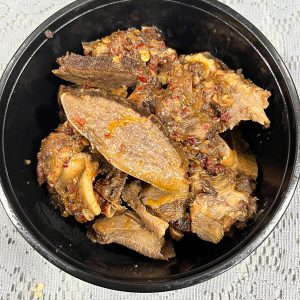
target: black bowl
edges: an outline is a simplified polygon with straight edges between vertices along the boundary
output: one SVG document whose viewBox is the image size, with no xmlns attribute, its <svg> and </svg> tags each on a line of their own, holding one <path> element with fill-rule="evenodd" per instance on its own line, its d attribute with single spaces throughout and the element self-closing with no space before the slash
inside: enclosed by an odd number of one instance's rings
<svg viewBox="0 0 300 300">
<path fill-rule="evenodd" d="M 36 29 L 23 44 L 12 59 L 3 75 L 0 85 L 0 108 L 2 152 L 0 158 L 2 187 L 7 197 L 1 200 L 11 220 L 26 240 L 40 253 L 50 261 L 65 271 L 88 282 L 113 289 L 142 292 L 171 290 L 195 284 L 213 277 L 238 263 L 253 251 L 272 231 L 288 206 L 296 186 L 299 173 L 299 120 L 300 110 L 298 96 L 289 74 L 278 54 L 264 36 L 250 23 L 227 6 L 211 0 L 187 0 L 169 1 L 147 0 L 111 1 L 81 0 L 66 7 L 55 14 Z M 175 48 L 181 53 L 208 51 L 225 62 L 233 69 L 242 68 L 246 77 L 258 85 L 271 91 L 272 95 L 267 113 L 271 121 L 271 127 L 267 130 L 253 123 L 246 124 L 245 131 L 252 149 L 257 157 L 260 171 L 258 182 L 259 212 L 254 220 L 242 231 L 237 231 L 231 236 L 226 237 L 217 245 L 205 242 L 191 236 L 176 244 L 177 258 L 164 262 L 149 259 L 117 245 L 104 246 L 93 244 L 86 238 L 84 226 L 78 224 L 71 218 L 64 219 L 54 210 L 44 189 L 39 187 L 36 180 L 36 154 L 39 148 L 41 139 L 48 135 L 58 124 L 56 96 L 60 80 L 51 75 L 51 70 L 56 67 L 55 59 L 68 51 L 81 52 L 81 42 L 96 39 L 117 30 L 142 25 L 155 25 L 163 31 L 168 45 Z M 24 165 L 24 159 L 33 160 L 30 166 Z M 47 28 L 53 32 L 53 38 L 49 32 L 45 35 Z"/>
</svg>

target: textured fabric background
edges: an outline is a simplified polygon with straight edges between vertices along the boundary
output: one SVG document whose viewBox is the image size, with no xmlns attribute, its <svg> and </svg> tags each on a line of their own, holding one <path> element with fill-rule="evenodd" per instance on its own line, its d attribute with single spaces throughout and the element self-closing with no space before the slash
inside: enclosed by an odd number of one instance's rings
<svg viewBox="0 0 300 300">
<path fill-rule="evenodd" d="M 43 299 L 120 299 L 146 299 L 150 300 L 159 299 L 218 299 L 222 300 L 231 299 L 300 299 L 300 252 L 299 187 L 294 198 L 285 215 L 268 239 L 251 255 L 241 263 L 227 272 L 207 282 L 185 289 L 165 293 L 145 294 L 123 293 L 93 286 L 70 276 L 52 265 L 31 248 L 13 226 L 0 205 L 0 299 L 34 299 L 33 289 L 37 283 L 44 283 Z M 300 88 L 300 0 L 221 0 L 239 12 L 257 26 L 269 39 L 277 49 L 286 63 L 293 77 L 299 92 Z M 1 75 L 6 65 L 23 40 L 44 20 L 56 11 L 72 1 L 68 0 L 0 0 L 0 73 Z"/>
</svg>

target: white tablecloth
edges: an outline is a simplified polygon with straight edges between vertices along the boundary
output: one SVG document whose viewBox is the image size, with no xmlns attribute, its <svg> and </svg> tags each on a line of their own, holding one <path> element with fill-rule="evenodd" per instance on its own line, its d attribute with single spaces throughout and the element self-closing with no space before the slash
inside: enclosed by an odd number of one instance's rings
<svg viewBox="0 0 300 300">
<path fill-rule="evenodd" d="M 76 299 L 120 299 L 152 299 L 248 299 L 300 299 L 300 252 L 299 187 L 293 200 L 280 223 L 265 242 L 251 255 L 241 263 L 225 273 L 209 281 L 181 290 L 162 293 L 140 294 L 118 292 L 94 286 L 77 279 L 58 269 L 37 253 L 21 236 L 13 226 L 0 204 L 0 299 L 34 299 L 34 294 L 32 290 L 39 282 L 44 284 L 43 299 L 55 300 Z M 239 12 L 257 26 L 269 39 L 278 50 L 289 69 L 299 91 L 300 87 L 300 0 L 221 0 Z M 14 53 L 27 36 L 43 21 L 53 13 L 72 1 L 69 0 L 0 0 L 0 75 Z"/>
</svg>

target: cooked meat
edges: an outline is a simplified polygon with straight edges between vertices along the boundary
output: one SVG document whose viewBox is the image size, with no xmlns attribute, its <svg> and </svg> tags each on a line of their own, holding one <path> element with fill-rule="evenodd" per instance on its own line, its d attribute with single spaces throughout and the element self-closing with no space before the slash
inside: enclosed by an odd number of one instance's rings
<svg viewBox="0 0 300 300">
<path fill-rule="evenodd" d="M 190 213 L 185 213 L 183 217 L 174 222 L 171 223 L 170 226 L 171 227 L 175 228 L 177 231 L 184 232 L 191 232 L 191 217 Z"/>
<path fill-rule="evenodd" d="M 97 235 L 97 241 L 101 244 L 117 243 L 151 258 L 165 260 L 175 257 L 173 246 L 162 237 L 160 238 L 144 226 L 138 215 L 131 211 L 127 211 L 125 212 L 116 214 L 111 218 L 100 218 L 94 223 L 93 228 Z"/>
<path fill-rule="evenodd" d="M 169 83 L 167 89 L 161 93 L 160 98 L 157 102 L 156 112 L 159 117 L 168 130 L 170 136 L 174 141 L 181 142 L 194 143 L 198 140 L 203 140 L 214 135 L 219 125 L 218 119 L 214 115 L 214 111 L 208 106 L 199 101 L 193 91 L 192 79 L 192 75 L 183 68 L 183 65 L 178 62 L 174 64 L 172 70 L 171 68 Z"/>
<path fill-rule="evenodd" d="M 122 58 L 119 62 L 114 62 L 112 55 L 103 55 L 100 57 L 83 56 L 71 53 L 59 58 L 57 61 L 59 65 L 59 69 L 53 70 L 53 73 L 57 76 L 67 81 L 82 85 L 93 87 L 103 88 L 105 90 L 109 90 L 122 87 L 123 86 L 134 86 L 137 81 L 137 76 L 134 71 L 136 66 L 134 62 L 127 58 Z"/>
<path fill-rule="evenodd" d="M 175 50 L 167 47 L 163 41 L 161 32 L 157 29 L 153 27 L 143 27 L 140 31 L 134 28 L 123 31 L 118 31 L 99 40 L 83 43 L 84 54 L 95 57 L 101 57 L 107 55 L 111 55 L 116 62 L 123 58 L 127 58 L 135 62 L 135 68 L 133 73 L 137 75 L 137 85 L 133 92 L 128 99 L 138 107 L 146 108 L 149 112 L 154 112 L 155 108 L 155 102 L 157 98 L 156 93 L 161 88 L 161 83 L 166 84 L 166 78 L 170 70 L 172 63 L 177 60 L 177 54 Z M 122 89 L 117 91 L 124 95 Z"/>
<path fill-rule="evenodd" d="M 138 71 L 143 72 L 146 66 L 154 75 L 160 67 L 175 60 L 177 58 L 177 54 L 175 50 L 167 47 L 164 42 L 160 31 L 154 27 L 142 27 L 141 31 L 134 28 L 123 31 L 117 31 L 99 40 L 83 43 L 84 54 L 96 57 L 100 57 L 104 55 L 112 55 L 116 61 L 124 57 L 131 59 L 144 67 Z"/>
<path fill-rule="evenodd" d="M 239 138 L 238 143 L 234 135 L 231 135 L 232 145 L 232 150 L 229 146 L 225 141 L 220 138 L 220 144 L 219 142 L 220 148 L 220 154 L 222 158 L 220 162 L 222 165 L 232 170 L 245 175 L 251 179 L 256 180 L 258 173 L 258 169 L 256 161 L 255 156 L 247 151 L 240 146 L 245 142 Z"/>
<path fill-rule="evenodd" d="M 156 107 L 156 103 L 158 99 L 161 89 L 159 84 L 155 79 L 151 79 L 145 83 L 140 82 L 136 87 L 134 90 L 127 99 L 129 102 L 134 104 L 134 105 L 137 109 L 141 108 L 148 112 L 149 113 L 155 113 Z"/>
<path fill-rule="evenodd" d="M 145 181 L 163 190 L 186 196 L 188 189 L 188 185 L 185 175 L 185 170 L 180 156 L 169 141 L 159 129 L 150 119 L 143 117 L 132 109 L 114 101 L 101 97 L 93 97 L 88 95 L 76 96 L 69 93 L 64 93 L 61 98 L 63 106 L 69 121 L 78 131 L 90 141 L 91 145 L 95 148 L 114 166 L 124 172 L 132 176 Z"/>
<path fill-rule="evenodd" d="M 52 201 L 61 209 L 63 216 L 72 215 L 80 222 L 85 222 L 91 220 L 96 216 L 100 214 L 101 211 L 97 195 L 93 192 L 93 183 L 98 171 L 98 162 L 92 160 L 91 155 L 86 153 L 81 152 L 89 145 L 87 140 L 76 133 L 67 122 L 58 128 L 57 132 L 50 134 L 47 138 L 42 141 L 40 152 L 38 154 L 38 163 L 37 170 L 39 183 L 41 184 L 47 180 L 49 190 L 53 192 Z"/>
<path fill-rule="evenodd" d="M 101 211 L 97 195 L 93 192 L 93 183 L 98 171 L 98 162 L 92 161 L 90 154 L 84 153 L 77 153 L 69 161 L 67 166 L 64 169 L 61 176 L 55 186 L 56 191 L 60 194 L 64 203 L 66 212 L 71 215 L 74 215 L 77 220 L 83 222 L 93 220 L 95 216 L 99 215 Z"/>
<path fill-rule="evenodd" d="M 193 204 L 191 208 L 191 213 L 192 219 L 191 226 L 192 232 L 196 233 L 200 239 L 207 241 L 214 242 L 212 243 L 217 243 L 223 238 L 224 234 L 224 230 L 222 224 L 213 218 L 206 215 L 206 211 L 203 212 L 203 205 L 207 200 L 207 204 L 208 203 L 215 200 L 215 198 L 211 196 L 207 195 L 200 195 L 204 198 L 198 200 L 198 198 Z"/>
<path fill-rule="evenodd" d="M 102 211 L 107 217 L 112 217 L 117 211 L 124 210 L 124 208 L 121 204 L 121 194 L 125 186 L 125 183 L 127 178 L 127 174 L 115 168 L 112 168 L 105 177 L 106 178 L 101 178 L 97 180 L 94 186 L 94 189 L 98 194 L 101 198 L 105 200 L 105 203 L 103 204 Z"/>
<path fill-rule="evenodd" d="M 175 256 L 174 249 L 163 237 L 167 233 L 173 240 L 180 241 L 186 233 L 195 233 L 203 240 L 218 243 L 233 225 L 241 230 L 257 210 L 255 191 L 258 168 L 255 157 L 251 152 L 239 129 L 234 128 L 242 121 L 255 121 L 268 128 L 270 122 L 264 111 L 268 106 L 269 93 L 242 76 L 241 70 L 233 71 L 221 61 L 207 52 L 178 56 L 175 50 L 168 47 L 163 40 L 162 33 L 154 26 L 115 32 L 98 40 L 82 43 L 84 55 L 67 54 L 57 60 L 60 67 L 52 72 L 59 77 L 76 84 L 69 86 L 59 86 L 58 99 L 60 120 L 65 123 L 43 140 L 38 157 L 37 173 L 39 184 L 46 182 L 53 204 L 61 210 L 63 216 L 73 215 L 78 222 L 87 222 L 102 214 L 95 222 L 88 237 L 102 244 L 118 243 L 149 257 L 160 259 L 168 259 Z"/>
<path fill-rule="evenodd" d="M 155 216 L 148 212 L 148 211 L 139 198 L 139 194 L 142 189 L 141 183 L 138 179 L 129 184 L 122 194 L 122 198 L 137 214 L 141 219 L 145 225 L 148 229 L 156 234 L 160 238 L 164 236 L 166 231 L 169 226 L 168 223 Z"/>
<path fill-rule="evenodd" d="M 50 133 L 50 135 L 42 141 L 40 150 L 37 155 L 38 161 L 37 169 L 38 181 L 40 185 L 47 181 L 49 185 L 53 186 L 61 175 L 64 167 L 68 162 L 73 155 L 82 151 L 86 148 L 89 144 L 88 140 L 83 137 L 73 130 L 73 129 L 68 122 L 67 122 L 59 126 L 56 132 Z"/>
<path fill-rule="evenodd" d="M 192 232 L 196 233 L 201 239 L 217 243 L 221 240 L 225 232 L 227 232 L 233 224 L 239 221 L 243 222 L 251 218 L 256 211 L 256 198 L 251 196 L 252 190 L 242 190 L 241 188 L 237 188 L 239 179 L 239 177 L 236 173 L 229 170 L 227 170 L 216 176 L 210 176 L 203 171 L 195 174 L 193 179 L 195 180 L 195 175 L 198 175 L 200 181 L 208 181 L 214 193 L 208 193 L 204 190 L 198 192 L 196 199 L 193 203 L 190 209 L 191 213 L 191 224 Z M 249 179 L 248 182 L 250 186 Z"/>
<path fill-rule="evenodd" d="M 268 108 L 268 99 L 271 95 L 269 91 L 263 90 L 248 80 L 239 72 L 235 72 L 231 70 L 223 63 L 206 52 L 185 56 L 181 58 L 186 66 L 189 69 L 200 63 L 202 71 L 197 72 L 197 75 L 193 74 L 193 82 L 196 83 L 195 91 L 199 100 L 203 103 L 213 104 L 218 111 L 223 127 L 223 131 L 227 129 L 231 129 L 241 121 L 251 120 L 259 123 L 267 127 L 269 126 L 270 122 L 266 115 L 264 109 Z"/>
<path fill-rule="evenodd" d="M 187 206 L 188 201 L 186 197 L 184 198 L 178 196 L 173 194 L 168 194 L 152 186 L 147 186 L 149 187 L 144 188 L 140 194 L 140 198 L 143 204 L 146 205 L 149 211 L 161 219 L 167 222 L 174 222 L 183 217 Z"/>
</svg>

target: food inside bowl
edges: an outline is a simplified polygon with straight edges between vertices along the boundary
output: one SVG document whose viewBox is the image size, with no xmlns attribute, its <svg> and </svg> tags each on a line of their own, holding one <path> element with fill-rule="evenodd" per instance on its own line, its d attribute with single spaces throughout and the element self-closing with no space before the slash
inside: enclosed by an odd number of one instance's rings
<svg viewBox="0 0 300 300">
<path fill-rule="evenodd" d="M 167 260 L 175 256 L 172 240 L 179 241 L 186 234 L 197 234 L 200 239 L 217 244 L 233 226 L 243 229 L 247 221 L 256 214 L 255 184 L 258 172 L 256 160 L 237 125 L 242 121 L 254 121 L 268 128 L 270 122 L 264 111 L 268 105 L 269 92 L 260 88 L 242 75 L 241 71 L 230 70 L 224 63 L 207 52 L 179 56 L 175 50 L 166 46 L 159 30 L 153 26 L 116 32 L 99 40 L 82 43 L 84 55 L 69 53 L 58 59 L 59 68 L 52 71 L 55 75 L 74 84 L 67 86 L 60 86 L 58 95 L 61 123 L 58 128 L 42 141 L 38 157 L 37 171 L 39 185 L 46 183 L 53 203 L 61 212 L 64 217 L 73 216 L 79 223 L 89 223 L 88 237 L 101 244 L 118 243 L 151 258 Z"/>
</svg>

